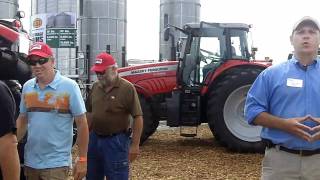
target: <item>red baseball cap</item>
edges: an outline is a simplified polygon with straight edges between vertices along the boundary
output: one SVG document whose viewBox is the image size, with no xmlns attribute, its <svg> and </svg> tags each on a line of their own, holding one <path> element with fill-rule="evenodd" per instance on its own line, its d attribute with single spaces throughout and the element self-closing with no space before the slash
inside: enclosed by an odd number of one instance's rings
<svg viewBox="0 0 320 180">
<path fill-rule="evenodd" d="M 28 57 L 29 57 L 33 55 L 39 56 L 45 58 L 49 58 L 47 57 L 53 56 L 52 50 L 51 50 L 50 46 L 42 42 L 37 42 L 33 44 L 32 44 L 29 49 Z"/>
<path fill-rule="evenodd" d="M 93 67 L 92 65 L 91 71 L 98 72 L 102 72 L 106 70 L 106 68 L 110 67 L 111 66 L 116 64 L 116 62 L 113 57 L 110 54 L 103 52 L 99 54 L 96 57 L 95 63 Z"/>
</svg>

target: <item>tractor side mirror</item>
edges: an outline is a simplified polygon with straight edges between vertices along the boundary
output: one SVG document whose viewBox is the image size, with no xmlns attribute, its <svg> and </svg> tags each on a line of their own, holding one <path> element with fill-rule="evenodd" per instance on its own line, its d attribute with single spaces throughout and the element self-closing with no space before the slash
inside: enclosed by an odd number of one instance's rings
<svg viewBox="0 0 320 180">
<path fill-rule="evenodd" d="M 254 60 L 255 59 L 256 51 L 257 53 L 258 49 L 257 47 L 252 47 L 251 50 L 251 56 Z"/>
<path fill-rule="evenodd" d="M 16 16 L 18 19 L 24 18 L 25 16 L 25 12 L 23 11 L 17 11 Z"/>
<path fill-rule="evenodd" d="M 167 27 L 164 32 L 164 41 L 168 41 L 169 39 L 170 33 L 170 29 L 171 28 Z"/>
<path fill-rule="evenodd" d="M 258 50 L 258 48 L 256 47 L 252 47 L 251 50 L 251 52 L 257 52 Z"/>
<path fill-rule="evenodd" d="M 167 28 L 169 23 L 169 21 L 168 17 L 169 19 L 168 14 L 164 14 L 164 20 L 163 27 L 166 28 Z"/>
<path fill-rule="evenodd" d="M 168 41 L 169 39 L 170 33 L 170 29 L 168 25 L 169 21 L 168 17 L 169 19 L 167 12 L 165 15 L 164 13 L 163 26 L 165 28 L 164 33 L 164 41 Z"/>
</svg>

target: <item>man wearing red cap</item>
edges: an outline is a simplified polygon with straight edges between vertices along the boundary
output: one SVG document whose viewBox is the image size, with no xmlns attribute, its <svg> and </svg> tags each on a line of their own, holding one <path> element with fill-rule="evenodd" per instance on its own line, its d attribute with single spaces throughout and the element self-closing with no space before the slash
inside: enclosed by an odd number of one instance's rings
<svg viewBox="0 0 320 180">
<path fill-rule="evenodd" d="M 76 82 L 68 78 L 61 75 L 59 71 L 54 69 L 55 62 L 51 49 L 47 44 L 38 42 L 31 46 L 29 52 L 27 62 L 31 67 L 32 72 L 35 77 L 24 84 L 23 87 L 20 106 L 20 114 L 17 120 L 17 134 L 19 141 L 28 129 L 27 141 L 25 148 L 24 160 L 25 170 L 25 174 L 28 180 L 36 180 L 41 179 L 45 180 L 58 179 L 63 180 L 68 179 L 68 171 L 71 164 L 71 154 L 73 121 L 75 120 L 78 130 L 78 137 L 77 141 L 79 148 L 80 159 L 76 162 L 74 169 L 74 179 L 79 180 L 85 176 L 87 168 L 87 161 L 88 131 L 85 106 L 78 86 Z"/>
<path fill-rule="evenodd" d="M 245 108 L 245 116 L 249 124 L 263 126 L 261 137 L 266 144 L 265 155 L 262 164 L 262 180 L 276 180 L 285 179 L 298 180 L 303 179 L 316 180 L 320 178 L 320 95 L 320 61 L 317 55 L 320 42 L 320 27 L 317 21 L 310 17 L 304 17 L 294 25 L 290 39 L 294 49 L 294 56 L 286 62 L 268 68 L 259 75 L 248 92 Z"/>
<path fill-rule="evenodd" d="M 139 153 L 139 144 L 143 125 L 142 112 L 137 92 L 132 84 L 118 75 L 117 70 L 117 65 L 113 57 L 106 53 L 100 53 L 96 58 L 95 65 L 90 69 L 97 74 L 98 81 L 93 84 L 91 91 L 87 100 L 87 116 L 90 130 L 90 135 L 88 151 L 88 167 L 87 180 L 103 180 L 105 176 L 109 180 L 127 180 L 129 172 L 129 162 L 132 162 L 136 158 Z M 129 128 L 130 122 L 130 117 L 133 117 L 132 134 L 132 142 L 130 142 L 131 129 Z"/>
</svg>

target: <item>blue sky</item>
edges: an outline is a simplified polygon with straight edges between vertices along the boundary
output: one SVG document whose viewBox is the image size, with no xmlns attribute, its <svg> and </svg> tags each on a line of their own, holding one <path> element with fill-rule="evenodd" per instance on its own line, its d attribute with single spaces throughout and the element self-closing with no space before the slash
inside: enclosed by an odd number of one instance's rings
<svg viewBox="0 0 320 180">
<path fill-rule="evenodd" d="M 273 0 L 201 0 L 201 20 L 212 22 L 234 22 L 252 24 L 253 28 L 251 29 L 253 40 L 253 45 L 258 47 L 257 58 L 262 59 L 267 56 L 275 60 L 276 63 L 284 61 L 292 50 L 289 38 L 291 34 L 293 24 L 298 20 L 304 16 L 311 16 L 319 20 L 320 18 L 318 4 L 316 0 L 293 0 L 289 1 Z M 127 59 L 158 59 L 159 43 L 159 28 L 160 0 L 127 0 L 127 27 L 128 31 L 127 36 Z M 30 0 L 20 0 L 20 9 L 26 11 L 27 17 L 30 17 L 29 6 Z M 25 17 L 24 22 L 25 26 L 29 23 L 29 19 Z"/>
</svg>

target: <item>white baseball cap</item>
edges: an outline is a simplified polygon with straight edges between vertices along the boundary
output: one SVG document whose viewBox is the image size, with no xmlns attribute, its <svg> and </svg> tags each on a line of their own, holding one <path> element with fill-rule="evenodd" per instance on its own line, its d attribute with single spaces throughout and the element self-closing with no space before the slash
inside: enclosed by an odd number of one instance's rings
<svg viewBox="0 0 320 180">
<path fill-rule="evenodd" d="M 295 23 L 293 27 L 293 31 L 291 32 L 293 32 L 305 26 L 309 26 L 313 27 L 318 30 L 320 31 L 320 27 L 318 21 L 315 19 L 309 16 L 306 16 L 304 17 Z"/>
</svg>

